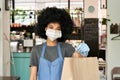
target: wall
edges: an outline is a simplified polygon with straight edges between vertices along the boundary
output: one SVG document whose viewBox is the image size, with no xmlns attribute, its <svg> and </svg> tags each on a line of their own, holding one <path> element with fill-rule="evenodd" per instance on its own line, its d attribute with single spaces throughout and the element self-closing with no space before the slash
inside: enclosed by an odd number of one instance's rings
<svg viewBox="0 0 120 80">
<path fill-rule="evenodd" d="M 110 24 L 113 23 L 120 23 L 120 9 L 119 11 L 120 5 L 120 0 L 107 0 L 108 6 L 107 11 L 107 15 L 110 15 L 106 17 L 108 18 L 112 21 L 108 22 L 107 29 L 107 49 L 106 53 L 107 67 L 106 69 L 107 73 L 107 80 L 111 80 L 111 72 L 112 68 L 116 66 L 120 66 L 120 61 L 119 63 L 120 59 L 120 40 L 111 40 L 111 38 L 118 35 L 119 34 L 110 34 Z"/>
<path fill-rule="evenodd" d="M 2 64 L 3 66 L 3 56 L 2 52 L 3 54 L 2 46 L 3 48 L 3 44 L 2 41 L 3 43 L 3 38 L 1 36 L 0 39 L 0 75 L 4 74 L 2 73 L 3 71 L 2 72 L 3 68 Z M 2 24 L 2 14 L 0 10 L 0 36 L 2 35 L 3 31 L 2 30 L 2 26 L 1 28 Z M 0 8 L 2 8 L 2 1 L 0 1 Z"/>
<path fill-rule="evenodd" d="M 5 5 L 5 0 L 0 0 L 0 9 L 1 7 L 0 15 L 0 76 L 9 76 L 10 74 L 10 45 L 9 47 L 10 41 L 9 43 L 10 39 L 10 15 L 9 11 L 5 11 L 5 7 L 4 3 Z"/>
<path fill-rule="evenodd" d="M 98 14 L 99 8 L 99 0 L 84 0 L 84 17 L 87 18 L 98 18 L 98 16 L 99 12 Z M 93 6 L 94 8 L 95 9 L 93 10 L 93 8 L 90 8 L 90 6 Z M 92 10 L 94 11 L 93 12 L 92 12 L 88 10 Z"/>
</svg>

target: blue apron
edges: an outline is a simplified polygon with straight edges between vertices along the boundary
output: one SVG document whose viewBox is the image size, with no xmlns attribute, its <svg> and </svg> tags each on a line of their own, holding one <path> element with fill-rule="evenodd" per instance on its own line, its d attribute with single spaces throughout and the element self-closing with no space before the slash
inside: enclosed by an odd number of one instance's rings
<svg viewBox="0 0 120 80">
<path fill-rule="evenodd" d="M 45 50 L 46 46 L 46 42 L 45 44 L 44 42 L 41 55 L 39 63 L 38 76 L 38 80 L 61 80 L 62 69 L 63 65 L 63 59 L 61 50 L 60 45 L 58 42 L 57 47 L 58 55 L 59 57 L 52 62 L 49 61 L 44 58 Z"/>
</svg>

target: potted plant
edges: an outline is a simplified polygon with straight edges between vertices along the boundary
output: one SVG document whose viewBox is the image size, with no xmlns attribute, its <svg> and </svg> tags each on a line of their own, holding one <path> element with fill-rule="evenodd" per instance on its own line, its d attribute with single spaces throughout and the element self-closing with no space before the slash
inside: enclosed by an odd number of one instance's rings
<svg viewBox="0 0 120 80">
<path fill-rule="evenodd" d="M 110 20 L 111 19 L 103 18 L 102 18 L 102 25 L 106 25 L 108 20 L 109 22 Z"/>
</svg>

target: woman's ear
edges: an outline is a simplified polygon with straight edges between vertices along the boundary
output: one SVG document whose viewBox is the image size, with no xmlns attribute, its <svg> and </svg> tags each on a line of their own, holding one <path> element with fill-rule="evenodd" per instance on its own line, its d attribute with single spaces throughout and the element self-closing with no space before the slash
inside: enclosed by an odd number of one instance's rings
<svg viewBox="0 0 120 80">
<path fill-rule="evenodd" d="M 47 26 L 45 29 L 46 32 L 47 28 Z"/>
</svg>

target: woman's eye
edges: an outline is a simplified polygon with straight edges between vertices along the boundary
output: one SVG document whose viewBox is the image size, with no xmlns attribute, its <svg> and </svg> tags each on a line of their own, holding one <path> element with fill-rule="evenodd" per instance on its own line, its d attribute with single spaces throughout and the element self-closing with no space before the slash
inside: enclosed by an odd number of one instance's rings
<svg viewBox="0 0 120 80">
<path fill-rule="evenodd" d="M 56 30 L 61 30 L 61 27 L 57 27 Z"/>
<path fill-rule="evenodd" d="M 61 28 L 56 29 L 59 30 L 61 30 Z"/>
</svg>

